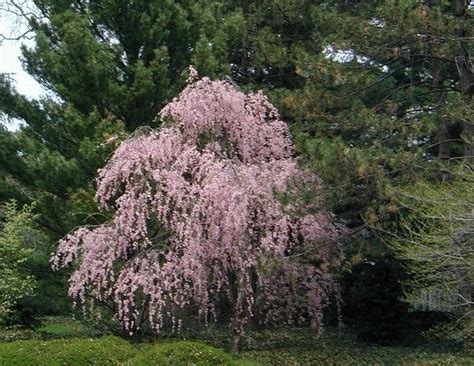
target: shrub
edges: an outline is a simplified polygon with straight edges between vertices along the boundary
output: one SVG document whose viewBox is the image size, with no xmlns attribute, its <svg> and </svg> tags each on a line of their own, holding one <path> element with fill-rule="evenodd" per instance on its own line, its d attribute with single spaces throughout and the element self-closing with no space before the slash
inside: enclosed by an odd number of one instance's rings
<svg viewBox="0 0 474 366">
<path fill-rule="evenodd" d="M 134 366 L 170 365 L 231 365 L 240 363 L 230 355 L 222 350 L 213 347 L 201 342 L 181 341 L 155 345 L 144 346 L 138 354 L 127 363 Z"/>
<path fill-rule="evenodd" d="M 54 366 L 67 365 L 72 366 L 95 365 L 128 365 L 132 366 L 159 365 L 230 365 L 256 364 L 248 361 L 235 358 L 222 350 L 213 347 L 201 342 L 177 341 L 158 344 L 133 345 L 118 337 L 109 336 L 101 338 L 80 338 L 43 341 L 37 340 L 19 341 L 7 343 L 0 343 L 0 365 L 17 366 L 26 366 L 37 365 Z"/>
<path fill-rule="evenodd" d="M 106 365 L 122 365 L 137 352 L 135 348 L 126 341 L 116 337 L 105 337 L 98 339 L 83 339 L 61 340 L 42 341 L 36 340 L 22 341 L 0 344 L 0 365 L 6 365 L 19 366 L 44 365 L 53 366 L 58 365 L 87 365 L 91 364 Z"/>
<path fill-rule="evenodd" d="M 0 232 L 0 323 L 11 323 L 20 321 L 29 322 L 31 317 L 26 315 L 18 303 L 34 293 L 35 280 L 25 267 L 25 263 L 29 260 L 34 248 L 44 239 L 39 230 L 35 228 L 34 216 L 31 206 L 25 206 L 19 210 L 15 201 L 11 201 L 5 205 L 5 222 Z"/>
</svg>

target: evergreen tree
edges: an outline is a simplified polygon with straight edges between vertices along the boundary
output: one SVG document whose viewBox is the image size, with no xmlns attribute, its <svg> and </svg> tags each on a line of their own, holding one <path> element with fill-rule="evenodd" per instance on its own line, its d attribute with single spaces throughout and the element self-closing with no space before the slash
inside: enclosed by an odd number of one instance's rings
<svg viewBox="0 0 474 366">
<path fill-rule="evenodd" d="M 13 196 L 24 201 L 37 201 L 42 223 L 56 238 L 64 235 L 75 226 L 82 223 L 100 221 L 91 205 L 92 180 L 97 170 L 124 135 L 143 125 L 154 126 L 156 114 L 166 101 L 172 98 L 183 84 L 182 73 L 192 61 L 211 75 L 225 69 L 226 45 L 234 28 L 238 27 L 239 15 L 223 18 L 223 13 L 233 10 L 223 3 L 203 1 L 170 1 L 160 2 L 138 1 L 34 1 L 38 12 L 28 19 L 35 41 L 34 48 L 23 47 L 25 69 L 51 93 L 41 101 L 31 101 L 16 92 L 10 81 L 4 75 L 0 81 L 0 110 L 5 116 L 19 119 L 27 124 L 16 132 L 1 131 L 1 144 L 8 147 L 3 152 L 0 160 L 3 200 Z"/>
<path fill-rule="evenodd" d="M 386 231 L 397 233 L 399 229 L 399 202 L 394 192 L 412 185 L 422 179 L 434 182 L 451 179 L 451 170 L 458 160 L 472 156 L 472 54 L 474 46 L 470 33 L 473 28 L 472 12 L 467 1 L 333 1 L 329 2 L 287 1 L 262 2 L 261 8 L 255 4 L 246 10 L 254 16 L 246 15 L 248 33 L 245 40 L 249 50 L 244 61 L 235 65 L 235 78 L 264 88 L 289 122 L 303 161 L 322 176 L 332 208 L 353 230 L 348 249 L 352 264 L 356 266 L 368 258 L 384 266 L 391 261 L 397 269 Z M 369 289 L 367 296 L 378 293 Z"/>
</svg>

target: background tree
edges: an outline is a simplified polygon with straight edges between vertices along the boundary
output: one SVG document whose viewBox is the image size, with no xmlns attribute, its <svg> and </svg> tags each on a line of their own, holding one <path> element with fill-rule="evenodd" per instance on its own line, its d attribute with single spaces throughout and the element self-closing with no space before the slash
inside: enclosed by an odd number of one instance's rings
<svg viewBox="0 0 474 366">
<path fill-rule="evenodd" d="M 393 269 L 400 268 L 385 238 L 372 229 L 375 223 L 391 233 L 399 231 L 397 211 L 399 203 L 393 192 L 415 184 L 420 179 L 433 182 L 450 179 L 451 171 L 470 145 L 471 104 L 468 96 L 470 88 L 462 85 L 471 71 L 465 67 L 460 69 L 460 49 L 464 50 L 462 62 L 468 64 L 473 41 L 467 35 L 473 21 L 466 1 L 461 16 L 454 2 L 429 2 L 409 1 L 403 2 L 375 1 L 366 2 L 333 2 L 334 6 L 326 8 L 325 21 L 327 33 L 317 32 L 327 46 L 321 53 L 302 52 L 296 69 L 305 79 L 302 89 L 277 91 L 285 104 L 281 109 L 288 120 L 304 122 L 292 124 L 297 146 L 309 165 L 322 176 L 331 207 L 340 218 L 344 218 L 354 234 L 348 244 L 347 250 L 355 270 L 368 260 L 380 268 L 387 267 L 387 274 L 400 273 L 400 281 L 407 275 L 400 271 L 392 271 L 385 264 L 391 260 Z M 360 293 L 362 301 L 381 292 L 364 286 L 371 279 L 360 276 L 360 288 L 367 288 L 367 294 Z M 383 303 L 391 298 L 386 296 L 374 302 Z M 464 30 L 464 36 L 455 30 Z M 348 277 L 354 279 L 349 269 Z"/>
<path fill-rule="evenodd" d="M 96 172 L 116 146 L 110 141 L 122 139 L 124 131 L 130 132 L 143 125 L 156 126 L 154 119 L 167 100 L 174 96 L 183 84 L 181 73 L 191 60 L 201 65 L 211 74 L 229 68 L 222 61 L 211 63 L 210 59 L 224 53 L 228 36 L 238 20 L 231 16 L 221 21 L 226 5 L 213 2 L 195 2 L 101 1 L 34 1 L 35 10 L 21 15 L 26 17 L 35 41 L 34 48 L 23 47 L 24 64 L 27 71 L 50 93 L 40 101 L 31 101 L 16 93 L 10 81 L 4 76 L 0 82 L 0 109 L 5 116 L 23 121 L 26 125 L 17 132 L 3 131 L 2 145 L 11 147 L 6 150 L 1 162 L 5 198 L 16 196 L 24 201 L 36 200 L 43 224 L 57 239 L 73 227 L 84 222 L 101 222 L 90 205 L 93 191 L 91 181 Z M 11 11 L 21 9 L 22 2 L 5 1 Z M 215 69 L 203 66 L 212 63 Z"/>
<path fill-rule="evenodd" d="M 0 322 L 5 324 L 19 319 L 24 321 L 26 314 L 22 312 L 21 305 L 22 300 L 33 295 L 36 284 L 35 278 L 28 270 L 27 263 L 31 258 L 35 248 L 42 245 L 44 238 L 42 234 L 35 226 L 34 217 L 31 207 L 26 206 L 21 209 L 17 209 L 17 205 L 14 201 L 10 201 L 2 208 L 4 219 L 3 225 L 0 228 Z"/>
<path fill-rule="evenodd" d="M 403 236 L 393 238 L 392 245 L 398 251 L 399 256 L 408 260 L 411 280 L 411 291 L 408 295 L 409 300 L 420 302 L 424 298 L 419 295 L 424 291 L 437 292 L 443 301 L 440 305 L 450 308 L 461 313 L 460 319 L 465 323 L 464 332 L 466 347 L 472 347 L 473 343 L 474 294 L 472 285 L 474 281 L 474 227 L 473 204 L 474 190 L 472 166 L 466 165 L 457 170 L 454 176 L 455 180 L 452 184 L 440 183 L 435 185 L 431 182 L 421 182 L 411 189 L 398 194 L 402 208 L 400 224 L 402 228 Z"/>
</svg>

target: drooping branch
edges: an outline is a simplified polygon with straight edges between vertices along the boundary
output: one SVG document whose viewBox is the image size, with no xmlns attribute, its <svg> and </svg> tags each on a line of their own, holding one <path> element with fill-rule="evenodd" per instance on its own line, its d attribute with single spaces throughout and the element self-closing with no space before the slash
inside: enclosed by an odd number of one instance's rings
<svg viewBox="0 0 474 366">
<path fill-rule="evenodd" d="M 71 279 L 70 295 L 84 302 L 90 294 L 100 299 L 107 294 L 111 295 L 116 305 L 118 318 L 127 332 L 135 332 L 145 318 L 154 329 L 159 330 L 167 323 L 174 323 L 178 312 L 193 303 L 198 309 L 198 318 L 205 324 L 214 319 L 222 300 L 226 298 L 232 309 L 230 320 L 238 343 L 246 325 L 256 316 L 262 323 L 282 322 L 294 324 L 303 320 L 320 330 L 322 326 L 322 312 L 329 302 L 330 294 L 337 287 L 329 271 L 340 263 L 339 230 L 317 199 L 310 205 L 298 197 L 298 187 L 313 187 L 316 198 L 321 185 L 318 178 L 301 170 L 293 157 L 293 150 L 288 127 L 280 118 L 276 109 L 261 92 L 247 95 L 236 90 L 231 83 L 204 78 L 190 83 L 179 96 L 162 109 L 159 115 L 167 123 L 158 131 L 139 133 L 122 143 L 105 167 L 99 171 L 96 199 L 103 210 L 114 212 L 114 218 L 108 223 L 92 228 L 80 228 L 62 240 L 52 262 L 55 268 L 78 261 L 78 266 Z"/>
</svg>

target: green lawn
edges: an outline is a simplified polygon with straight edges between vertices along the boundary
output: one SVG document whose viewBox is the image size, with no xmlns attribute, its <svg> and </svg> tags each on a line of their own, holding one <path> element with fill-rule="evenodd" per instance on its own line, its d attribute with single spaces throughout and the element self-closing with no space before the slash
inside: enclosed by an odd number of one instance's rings
<svg viewBox="0 0 474 366">
<path fill-rule="evenodd" d="M 196 365 L 248 365 L 259 364 L 234 357 L 224 351 L 201 342 L 179 341 L 140 345 L 133 345 L 122 339 L 112 336 L 97 338 L 74 338 L 43 341 L 37 340 L 17 341 L 0 344 L 0 365 L 24 366 L 43 365 L 51 366 L 62 365 Z"/>
<path fill-rule="evenodd" d="M 80 323 L 65 319 L 59 321 L 51 318 L 35 332 L 20 329 L 0 330 L 0 366 L 19 365 L 29 366 L 40 365 L 203 365 L 419 365 L 474 365 L 474 358 L 463 352 L 459 345 L 447 342 L 433 342 L 394 347 L 367 345 L 356 341 L 346 334 L 342 335 L 334 332 L 329 332 L 322 338 L 318 339 L 307 329 L 250 332 L 246 338 L 245 351 L 238 357 L 232 355 L 225 349 L 229 342 L 228 334 L 224 331 L 208 331 L 200 334 L 201 340 L 191 339 L 192 335 L 181 335 L 181 339 L 156 339 L 150 342 L 132 343 L 118 337 L 108 335 L 100 337 L 92 336 L 93 331 Z"/>
</svg>

